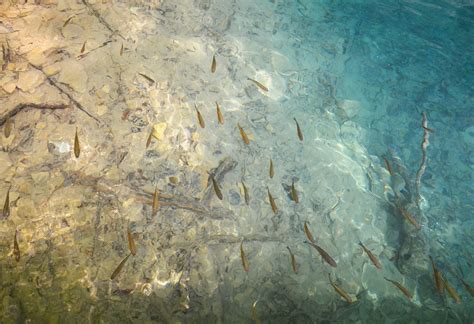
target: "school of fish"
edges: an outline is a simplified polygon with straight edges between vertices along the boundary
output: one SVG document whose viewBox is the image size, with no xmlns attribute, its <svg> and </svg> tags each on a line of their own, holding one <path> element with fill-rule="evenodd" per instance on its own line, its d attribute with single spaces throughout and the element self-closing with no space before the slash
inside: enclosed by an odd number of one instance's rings
<svg viewBox="0 0 474 324">
<path fill-rule="evenodd" d="M 438 294 L 443 295 L 446 291 L 454 302 L 458 304 L 463 300 L 459 294 L 448 280 L 446 274 L 442 274 L 433 258 L 429 256 L 433 273 L 434 288 Z M 310 221 L 304 221 L 302 228 L 307 240 L 305 242 L 301 236 L 301 243 L 307 243 L 321 258 L 330 267 L 337 270 L 337 261 L 321 246 L 328 245 L 323 242 L 317 242 L 310 229 Z M 129 253 L 125 255 L 118 265 L 111 273 L 110 280 L 116 280 L 126 265 L 130 256 L 136 256 L 139 252 L 135 240 L 135 236 L 131 228 L 127 227 L 127 237 Z M 244 272 L 249 273 L 253 264 L 258 263 L 258 259 L 249 257 L 252 253 L 251 244 L 247 244 L 244 250 L 245 237 L 240 242 L 240 258 Z M 354 242 L 361 247 L 362 256 L 365 256 L 376 269 L 383 270 L 383 264 L 375 254 L 361 242 Z M 341 298 L 351 305 L 357 301 L 330 277 L 332 273 L 328 273 L 328 283 Z M 398 211 L 404 219 L 419 231 L 422 226 L 405 207 L 398 203 L 396 205 Z M 16 262 L 20 262 L 21 251 L 19 239 L 19 231 L 15 230 L 13 241 L 13 249 L 12 254 Z M 221 186 L 214 175 L 209 172 L 210 183 L 217 198 L 222 201 L 224 197 Z M 152 216 L 156 218 L 160 208 L 160 199 L 159 188 L 155 187 L 152 197 Z M 398 289 L 407 299 L 412 300 L 414 295 L 403 285 L 395 280 L 383 277 L 388 282 Z M 289 246 L 286 246 L 290 256 L 289 267 L 295 275 L 303 275 L 298 270 L 297 256 Z M 81 155 L 81 151 L 78 128 L 76 126 L 73 143 L 74 158 L 79 159 Z M 279 214 L 280 210 L 277 205 L 277 201 L 267 185 L 268 203 L 273 214 Z M 296 205 L 300 200 L 293 177 L 289 193 L 290 198 Z M 3 218 L 8 218 L 10 214 L 10 189 L 7 190 L 3 210 Z M 8 116 L 4 123 L 4 135 L 7 139 L 13 131 L 13 120 Z M 194 108 L 196 114 L 197 124 L 201 129 L 205 129 L 206 125 L 204 117 L 195 103 Z M 245 146 L 250 145 L 250 139 L 243 127 L 237 122 L 237 128 Z M 294 117 L 296 138 L 303 146 L 304 138 L 302 128 Z M 219 125 L 224 125 L 224 116 L 223 109 L 216 101 L 216 118 Z M 249 189 L 242 178 L 241 182 L 246 206 L 249 205 L 251 197 Z M 269 92 L 269 88 L 257 80 L 246 78 L 263 93 Z M 261 323 L 257 310 L 257 300 L 251 305 L 251 317 L 257 323 Z M 460 275 L 454 274 L 468 293 L 473 297 L 474 291 Z M 149 148 L 154 138 L 159 140 L 153 127 L 147 137 L 145 147 Z M 388 159 L 384 155 L 383 160 L 390 177 L 395 176 L 395 172 Z M 215 74 L 218 68 L 218 62 L 216 55 L 212 55 L 210 73 Z M 275 174 L 275 166 L 273 161 L 270 157 L 269 162 L 268 176 L 271 180 Z M 142 73 L 138 73 L 151 84 L 156 83 L 152 78 Z M 80 51 L 81 55 L 85 52 L 87 41 L 84 41 Z M 76 16 L 71 16 L 64 23 L 64 28 Z M 121 57 L 124 53 L 124 44 L 122 43 L 119 54 Z M 427 131 L 434 132 L 433 130 L 425 127 Z"/>
</svg>

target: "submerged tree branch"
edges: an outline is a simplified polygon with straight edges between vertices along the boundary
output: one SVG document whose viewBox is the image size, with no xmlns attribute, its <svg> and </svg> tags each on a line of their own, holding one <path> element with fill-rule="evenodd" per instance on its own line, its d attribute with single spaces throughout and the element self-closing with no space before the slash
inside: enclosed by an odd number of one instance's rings
<svg viewBox="0 0 474 324">
<path fill-rule="evenodd" d="M 7 118 L 11 118 L 17 114 L 22 111 L 30 108 L 39 109 L 52 109 L 50 110 L 59 109 L 64 109 L 68 107 L 68 105 L 66 104 L 49 104 L 27 103 L 22 103 L 17 105 L 12 109 L 8 111 L 4 114 L 0 116 L 0 126 L 1 126 L 6 122 Z"/>
<path fill-rule="evenodd" d="M 105 123 L 85 109 L 71 94 L 58 85 L 58 84 L 55 80 L 45 73 L 41 67 L 33 64 L 29 63 L 32 67 L 41 72 L 46 78 L 51 85 L 57 89 L 63 94 L 67 96 L 72 103 L 80 110 L 82 111 L 90 117 L 95 120 L 101 125 L 104 125 Z"/>
<path fill-rule="evenodd" d="M 420 208 L 421 195 L 420 192 L 421 183 L 421 179 L 425 171 L 427 162 L 427 148 L 429 144 L 429 132 L 431 131 L 428 127 L 427 117 L 425 111 L 422 114 L 422 126 L 424 133 L 423 140 L 421 144 L 422 154 L 422 158 L 420 166 L 418 171 L 416 175 L 415 186 L 416 184 L 416 196 L 415 198 L 417 207 Z"/>
</svg>

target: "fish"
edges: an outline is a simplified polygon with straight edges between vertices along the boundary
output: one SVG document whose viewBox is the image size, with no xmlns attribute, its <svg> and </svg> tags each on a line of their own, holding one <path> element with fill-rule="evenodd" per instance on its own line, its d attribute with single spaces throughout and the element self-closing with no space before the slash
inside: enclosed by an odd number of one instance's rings
<svg viewBox="0 0 474 324">
<path fill-rule="evenodd" d="M 144 78 L 148 81 L 149 81 L 152 86 L 155 82 L 156 84 L 156 81 L 150 77 L 142 73 L 138 72 L 138 74 Z"/>
<path fill-rule="evenodd" d="M 258 302 L 258 300 L 257 300 L 253 303 L 252 308 L 252 318 L 256 324 L 261 324 L 261 320 L 259 319 L 257 315 L 256 306 Z"/>
<path fill-rule="evenodd" d="M 296 122 L 297 130 L 297 134 L 300 141 L 303 141 L 303 135 L 300 127 L 296 119 L 297 118 L 294 118 L 295 124 Z"/>
<path fill-rule="evenodd" d="M 213 57 L 211 65 L 211 73 L 215 73 L 216 69 L 216 59 L 214 54 Z"/>
<path fill-rule="evenodd" d="M 413 297 L 413 296 L 408 290 L 408 289 L 399 283 L 393 280 L 389 279 L 386 277 L 384 277 L 384 279 L 390 282 L 398 288 L 407 298 L 411 300 Z"/>
<path fill-rule="evenodd" d="M 250 142 L 247 136 L 247 135 L 243 129 L 240 125 L 241 124 L 237 124 L 238 128 L 239 128 L 240 134 L 242 138 L 242 139 L 246 145 L 249 145 Z"/>
<path fill-rule="evenodd" d="M 422 124 L 422 128 L 427 131 L 433 133 L 435 133 L 435 130 L 431 128 L 427 127 L 423 125 Z"/>
<path fill-rule="evenodd" d="M 274 169 L 272 159 L 270 159 L 269 172 L 270 179 L 271 178 L 273 178 L 274 174 Z"/>
<path fill-rule="evenodd" d="M 130 253 L 134 256 L 135 256 L 137 251 L 136 252 L 136 247 L 134 239 L 131 231 L 130 228 L 127 228 L 127 232 L 128 242 Z"/>
<path fill-rule="evenodd" d="M 467 292 L 469 292 L 469 293 L 473 298 L 474 296 L 474 289 L 465 281 L 461 278 L 458 277 L 459 281 L 460 280 L 464 287 Z"/>
<path fill-rule="evenodd" d="M 294 181 L 295 180 L 292 180 L 292 184 L 290 194 L 291 198 L 295 203 L 299 203 L 299 200 L 297 192 L 295 188 Z"/>
<path fill-rule="evenodd" d="M 337 264 L 333 258 L 323 249 L 319 246 L 312 242 L 306 242 L 316 249 L 321 256 L 329 265 L 333 267 L 337 267 Z"/>
<path fill-rule="evenodd" d="M 345 291 L 340 287 L 338 286 L 332 281 L 331 276 L 328 272 L 328 274 L 329 280 L 331 285 L 338 294 L 342 297 L 350 304 L 354 303 L 353 302 L 351 298 L 346 291 Z"/>
<path fill-rule="evenodd" d="M 195 106 L 195 107 L 197 114 L 198 121 L 201 128 L 205 128 L 205 123 L 203 118 L 201 114 L 196 105 Z"/>
<path fill-rule="evenodd" d="M 415 219 L 407 210 L 400 206 L 399 205 L 399 209 L 402 214 L 407 221 L 413 225 L 414 225 L 417 230 L 420 230 L 421 228 L 421 226 Z"/>
<path fill-rule="evenodd" d="M 297 266 L 296 262 L 295 257 L 290 248 L 287 245 L 287 248 L 290 254 L 292 267 L 294 273 L 296 274 L 298 273 L 297 270 Z"/>
<path fill-rule="evenodd" d="M 10 118 L 11 117 L 7 117 L 5 123 L 4 130 L 4 134 L 7 139 L 10 136 L 12 128 L 12 122 Z"/>
<path fill-rule="evenodd" d="M 266 92 L 268 92 L 268 88 L 259 82 L 255 80 L 248 78 L 247 79 L 247 80 L 251 81 L 256 85 L 262 90 Z"/>
<path fill-rule="evenodd" d="M 155 191 L 153 196 L 152 211 L 152 216 L 156 215 L 156 214 L 158 211 L 160 206 L 159 201 L 159 194 L 158 189 L 159 188 L 155 187 Z"/>
<path fill-rule="evenodd" d="M 441 272 L 438 269 L 432 257 L 430 256 L 429 256 L 432 266 L 434 279 L 435 281 L 435 286 L 438 293 L 442 295 L 444 292 L 444 283 Z"/>
<path fill-rule="evenodd" d="M 123 54 L 124 48 L 123 42 L 121 45 L 120 52 L 120 56 L 124 55 Z"/>
<path fill-rule="evenodd" d="M 66 20 L 63 25 L 63 28 L 67 26 L 72 19 L 73 17 L 74 19 L 74 15 L 72 16 L 71 16 L 68 18 Z"/>
<path fill-rule="evenodd" d="M 9 217 L 10 213 L 10 206 L 9 195 L 10 189 L 8 189 L 6 196 L 5 202 L 4 204 L 3 211 L 2 216 L 3 214 L 3 218 L 5 218 Z"/>
<path fill-rule="evenodd" d="M 461 302 L 461 298 L 454 288 L 452 287 L 446 278 L 444 278 L 444 285 L 446 289 L 446 290 L 453 300 L 458 304 L 462 303 Z"/>
<path fill-rule="evenodd" d="M 246 186 L 243 181 L 242 179 L 241 183 L 243 187 L 244 192 L 244 196 L 245 202 L 248 206 L 249 204 L 249 195 L 248 190 Z"/>
<path fill-rule="evenodd" d="M 120 263 L 117 267 L 112 274 L 110 278 L 112 280 L 114 280 L 121 271 L 131 254 L 128 254 Z"/>
<path fill-rule="evenodd" d="M 268 186 L 267 188 L 268 196 L 271 207 L 274 214 L 276 214 L 278 211 L 278 209 L 276 205 L 275 201 L 270 192 Z"/>
<path fill-rule="evenodd" d="M 222 114 L 218 103 L 216 101 L 216 109 L 218 121 L 220 124 L 224 124 L 224 119 Z"/>
<path fill-rule="evenodd" d="M 152 128 L 149 135 L 147 139 L 146 146 L 147 149 L 151 143 L 154 132 L 154 128 L 152 126 Z"/>
<path fill-rule="evenodd" d="M 392 176 L 394 175 L 393 170 L 390 163 L 387 159 L 387 158 L 383 156 L 382 158 L 383 158 L 385 165 L 386 168 L 390 175 Z"/>
<path fill-rule="evenodd" d="M 240 247 L 240 251 L 242 263 L 245 273 L 249 271 L 249 262 L 247 257 L 243 249 L 243 242 L 242 240 Z"/>
<path fill-rule="evenodd" d="M 83 45 L 80 52 L 82 55 L 85 51 L 85 49 L 86 43 L 88 41 L 84 41 Z"/>
<path fill-rule="evenodd" d="M 369 258 L 376 268 L 381 269 L 382 269 L 382 265 L 372 252 L 368 249 L 360 242 L 359 243 L 359 244 L 363 249 L 365 251 Z"/>
<path fill-rule="evenodd" d="M 18 230 L 15 231 L 14 240 L 13 254 L 14 256 L 16 261 L 19 262 L 20 260 L 20 251 L 18 242 L 17 237 Z"/>
<path fill-rule="evenodd" d="M 220 200 L 223 200 L 223 196 L 221 191 L 213 175 L 210 175 L 212 182 L 214 190 L 217 196 Z"/>
<path fill-rule="evenodd" d="M 76 158 L 78 158 L 80 155 L 80 145 L 78 135 L 78 130 L 76 126 L 75 138 L 74 143 L 74 153 Z"/>
<path fill-rule="evenodd" d="M 309 229 L 306 221 L 304 224 L 304 231 L 307 237 L 310 242 L 315 243 L 315 241 L 312 234 Z"/>
</svg>

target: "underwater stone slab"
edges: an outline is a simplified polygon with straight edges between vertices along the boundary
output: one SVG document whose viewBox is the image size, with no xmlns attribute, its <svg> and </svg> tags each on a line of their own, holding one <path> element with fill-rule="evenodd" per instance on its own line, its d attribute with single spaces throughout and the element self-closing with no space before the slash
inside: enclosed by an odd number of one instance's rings
<svg viewBox="0 0 474 324">
<path fill-rule="evenodd" d="M 33 89 L 40 85 L 45 79 L 44 75 L 39 71 L 35 70 L 29 70 L 31 71 L 20 72 L 19 74 L 19 78 L 16 86 L 20 89 L 25 92 L 29 92 Z"/>
<path fill-rule="evenodd" d="M 83 66 L 78 62 L 74 59 L 68 59 L 70 60 L 65 60 L 59 63 L 60 67 L 60 73 L 58 79 L 58 81 L 65 84 L 69 86 L 77 92 L 82 93 L 86 92 L 88 83 L 88 76 Z"/>
</svg>

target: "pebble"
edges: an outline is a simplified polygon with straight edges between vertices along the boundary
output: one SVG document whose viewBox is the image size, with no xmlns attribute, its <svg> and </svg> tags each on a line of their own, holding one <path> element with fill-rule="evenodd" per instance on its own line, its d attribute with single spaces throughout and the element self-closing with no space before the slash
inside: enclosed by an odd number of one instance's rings
<svg viewBox="0 0 474 324">
<path fill-rule="evenodd" d="M 39 71 L 35 70 L 28 70 L 30 71 L 21 72 L 19 73 L 19 77 L 18 81 L 16 85 L 18 88 L 25 92 L 29 92 L 37 87 L 42 83 L 44 82 L 45 78 L 43 74 Z"/>
</svg>

